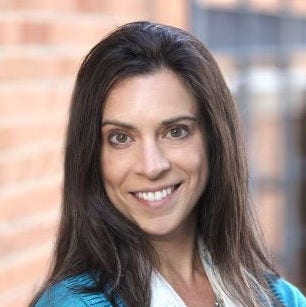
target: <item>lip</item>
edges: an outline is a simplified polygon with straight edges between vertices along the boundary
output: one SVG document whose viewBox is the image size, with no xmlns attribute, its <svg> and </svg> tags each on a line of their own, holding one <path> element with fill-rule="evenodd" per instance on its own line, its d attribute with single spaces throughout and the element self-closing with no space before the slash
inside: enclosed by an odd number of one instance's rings
<svg viewBox="0 0 306 307">
<path fill-rule="evenodd" d="M 179 183 L 170 185 L 166 185 L 158 187 L 151 187 L 140 189 L 136 191 L 130 192 L 130 193 L 133 197 L 135 199 L 140 203 L 150 208 L 161 208 L 166 206 L 177 193 L 180 188 L 182 184 L 182 182 Z M 136 193 L 143 192 L 147 193 L 161 191 L 170 187 L 174 187 L 174 190 L 168 195 L 160 200 L 155 201 L 151 201 L 140 198 L 136 196 Z"/>
</svg>

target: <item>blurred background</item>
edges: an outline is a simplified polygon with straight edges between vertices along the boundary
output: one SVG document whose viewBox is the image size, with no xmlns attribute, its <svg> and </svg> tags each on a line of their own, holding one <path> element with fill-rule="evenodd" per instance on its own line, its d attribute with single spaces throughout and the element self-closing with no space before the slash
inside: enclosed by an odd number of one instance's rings
<svg viewBox="0 0 306 307">
<path fill-rule="evenodd" d="M 137 20 L 149 20 L 168 24 L 183 28 L 195 34 L 214 54 L 239 107 L 246 137 L 249 157 L 251 191 L 275 265 L 286 278 L 306 291 L 306 89 L 306 0 L 85 0 L 0 0 L 0 306 L 25 306 L 33 293 L 39 286 L 47 271 L 59 216 L 64 138 L 71 92 L 76 74 L 81 61 L 90 48 L 115 27 L 127 22 Z"/>
</svg>

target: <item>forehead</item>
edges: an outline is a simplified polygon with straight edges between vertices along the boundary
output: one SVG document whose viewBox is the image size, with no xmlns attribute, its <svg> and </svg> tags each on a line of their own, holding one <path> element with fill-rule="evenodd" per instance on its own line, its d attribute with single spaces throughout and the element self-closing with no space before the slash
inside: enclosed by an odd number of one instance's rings
<svg viewBox="0 0 306 307">
<path fill-rule="evenodd" d="M 129 77 L 119 82 L 110 92 L 103 106 L 103 119 L 130 120 L 137 118 L 139 120 L 146 120 L 154 117 L 162 119 L 166 119 L 171 116 L 191 115 L 195 116 L 197 113 L 197 102 L 192 92 L 189 87 L 178 75 L 171 71 L 163 68 L 157 71 L 147 74 Z M 138 118 L 140 114 L 144 118 Z"/>
</svg>

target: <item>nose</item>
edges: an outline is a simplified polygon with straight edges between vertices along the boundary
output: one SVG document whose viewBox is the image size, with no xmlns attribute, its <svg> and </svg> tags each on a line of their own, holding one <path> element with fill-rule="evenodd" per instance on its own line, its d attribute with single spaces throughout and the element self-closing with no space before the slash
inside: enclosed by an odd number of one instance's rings
<svg viewBox="0 0 306 307">
<path fill-rule="evenodd" d="M 152 180 L 158 178 L 170 169 L 170 162 L 165 153 L 165 151 L 159 143 L 155 141 L 148 141 L 142 145 L 137 158 L 136 165 L 136 173 L 143 175 Z"/>
</svg>

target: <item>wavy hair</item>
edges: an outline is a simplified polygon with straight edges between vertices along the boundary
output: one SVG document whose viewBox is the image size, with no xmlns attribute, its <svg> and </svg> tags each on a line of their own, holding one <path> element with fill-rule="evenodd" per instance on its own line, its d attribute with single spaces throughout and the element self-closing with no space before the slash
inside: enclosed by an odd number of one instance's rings
<svg viewBox="0 0 306 307">
<path fill-rule="evenodd" d="M 197 205 L 197 227 L 198 235 L 211 255 L 214 265 L 220 274 L 225 291 L 244 306 L 261 306 L 266 296 L 266 302 L 270 300 L 268 287 L 265 278 L 265 272 L 276 274 L 265 253 L 265 247 L 261 246 L 262 237 L 251 209 L 248 190 L 248 177 L 244 151 L 235 104 L 213 57 L 200 41 L 187 32 L 173 27 L 147 22 L 135 22 L 121 26 L 96 45 L 85 58 L 79 70 L 73 93 L 66 139 L 63 198 L 61 218 L 52 265 L 47 282 L 33 300 L 32 305 L 44 290 L 64 279 L 85 272 L 91 274 L 95 280 L 95 287 L 83 291 L 92 292 L 104 292 L 115 306 L 119 295 L 128 306 L 150 306 L 150 275 L 157 256 L 142 230 L 127 219 L 112 205 L 107 196 L 104 187 L 101 168 L 101 123 L 103 104 L 115 84 L 130 76 L 153 73 L 164 67 L 172 71 L 185 80 L 196 99 L 199 106 L 199 114 L 204 123 L 208 140 L 209 177 L 206 188 Z"/>
</svg>

